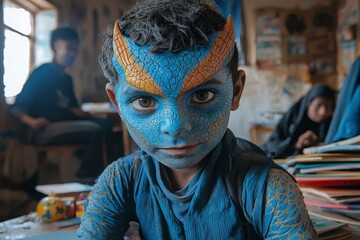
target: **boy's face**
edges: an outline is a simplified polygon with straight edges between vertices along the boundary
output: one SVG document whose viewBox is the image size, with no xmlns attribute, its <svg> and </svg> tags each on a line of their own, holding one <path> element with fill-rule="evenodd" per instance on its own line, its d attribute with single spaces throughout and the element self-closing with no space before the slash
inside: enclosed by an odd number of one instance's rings
<svg viewBox="0 0 360 240">
<path fill-rule="evenodd" d="M 147 47 L 138 47 L 130 41 L 126 40 L 128 52 L 122 52 L 114 58 L 114 64 L 119 74 L 118 84 L 113 88 L 108 84 L 107 89 L 110 98 L 118 109 L 132 137 L 139 146 L 158 161 L 171 168 L 188 168 L 197 164 L 219 143 L 226 130 L 231 109 L 237 109 L 240 97 L 244 78 L 238 81 L 233 85 L 232 77 L 226 64 L 231 56 L 232 45 L 228 50 L 219 50 L 223 56 L 214 51 L 213 44 L 218 44 L 214 36 L 212 46 L 197 48 L 191 51 L 184 51 L 176 54 L 170 53 L 161 53 L 157 54 L 149 53 Z M 126 63 L 132 63 L 132 67 L 128 69 Z"/>
</svg>

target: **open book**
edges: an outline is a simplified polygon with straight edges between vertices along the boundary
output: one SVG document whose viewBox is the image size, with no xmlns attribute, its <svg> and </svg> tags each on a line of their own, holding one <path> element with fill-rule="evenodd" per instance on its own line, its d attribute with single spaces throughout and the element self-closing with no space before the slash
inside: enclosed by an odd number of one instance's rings
<svg viewBox="0 0 360 240">
<path fill-rule="evenodd" d="M 317 146 L 306 148 L 303 151 L 304 154 L 324 153 L 329 152 L 360 152 L 360 135 L 354 137 L 353 138 L 347 139 L 329 144 L 320 146 Z"/>
</svg>

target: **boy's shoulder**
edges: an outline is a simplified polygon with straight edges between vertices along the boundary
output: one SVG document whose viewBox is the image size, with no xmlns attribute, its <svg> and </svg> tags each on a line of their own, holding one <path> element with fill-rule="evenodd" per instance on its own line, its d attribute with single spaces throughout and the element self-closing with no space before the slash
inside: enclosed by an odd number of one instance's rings
<svg viewBox="0 0 360 240">
<path fill-rule="evenodd" d="M 121 176 L 120 178 L 124 180 L 129 181 L 131 177 L 131 174 L 133 170 L 134 160 L 137 151 L 135 151 L 135 152 L 131 154 L 124 157 L 121 157 L 114 161 L 109 165 L 106 168 L 100 177 L 101 181 L 111 181 L 112 177 L 115 176 Z"/>
<path fill-rule="evenodd" d="M 261 148 L 253 143 L 247 140 L 241 138 L 235 137 L 233 133 L 230 130 L 226 132 L 224 140 L 225 146 L 226 151 L 229 153 L 233 162 L 244 161 L 250 161 L 251 159 L 251 165 L 255 164 L 256 165 L 260 163 L 267 163 L 271 160 Z"/>
<path fill-rule="evenodd" d="M 232 160 L 231 165 L 232 173 L 239 176 L 239 171 L 246 171 L 245 175 L 257 175 L 258 178 L 261 175 L 267 175 L 270 169 L 275 168 L 275 169 L 284 170 L 272 160 L 272 158 L 265 153 L 260 147 L 244 139 L 236 138 L 236 147 L 232 148 L 231 155 Z"/>
<path fill-rule="evenodd" d="M 126 156 L 118 158 L 118 159 L 111 163 L 108 167 L 109 168 L 126 170 L 131 170 L 133 166 L 134 162 L 134 159 L 137 154 L 137 152 L 140 150 L 136 150 L 136 151 Z"/>
</svg>

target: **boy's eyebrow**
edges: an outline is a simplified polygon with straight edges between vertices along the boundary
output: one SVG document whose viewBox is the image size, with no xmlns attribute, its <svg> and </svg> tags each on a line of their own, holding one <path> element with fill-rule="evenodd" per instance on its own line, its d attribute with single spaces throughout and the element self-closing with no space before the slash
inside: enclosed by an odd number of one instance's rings
<svg viewBox="0 0 360 240">
<path fill-rule="evenodd" d="M 202 84 L 200 85 L 211 84 L 221 85 L 224 83 L 216 78 L 212 77 L 210 78 Z"/>
<path fill-rule="evenodd" d="M 149 92 L 147 92 L 141 89 L 134 87 L 130 85 L 130 86 L 124 88 L 123 92 L 121 93 L 124 94 L 149 94 Z"/>
<path fill-rule="evenodd" d="M 197 86 L 191 89 L 188 90 L 190 90 L 200 87 L 204 86 L 205 85 L 213 84 L 218 85 L 223 85 L 223 82 L 217 79 L 218 78 L 211 77 L 208 79 L 204 80 L 204 82 Z"/>
<path fill-rule="evenodd" d="M 193 88 L 189 89 L 185 92 L 183 93 L 185 94 L 190 91 L 194 89 L 202 87 L 208 85 L 212 84 L 217 85 L 223 85 L 223 82 L 213 77 L 210 78 L 206 80 L 201 84 L 197 86 L 196 86 Z"/>
</svg>

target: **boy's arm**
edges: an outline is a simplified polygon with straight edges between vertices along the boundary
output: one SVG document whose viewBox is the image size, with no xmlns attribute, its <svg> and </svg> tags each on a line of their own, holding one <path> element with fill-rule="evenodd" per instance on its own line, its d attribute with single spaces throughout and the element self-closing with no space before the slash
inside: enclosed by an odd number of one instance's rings
<svg viewBox="0 0 360 240">
<path fill-rule="evenodd" d="M 294 181 L 286 172 L 278 169 L 271 169 L 269 173 L 265 202 L 265 210 L 263 223 L 265 224 L 263 236 L 266 239 L 317 239 L 317 236 L 305 206 L 302 194 L 296 183 Z"/>
<path fill-rule="evenodd" d="M 123 239 L 125 233 L 129 226 L 129 210 L 132 209 L 128 185 L 127 171 L 124 167 L 120 167 L 118 162 L 115 162 L 108 167 L 100 177 L 90 194 L 90 201 L 85 213 L 81 220 L 81 225 L 77 235 L 82 239 Z"/>
</svg>

